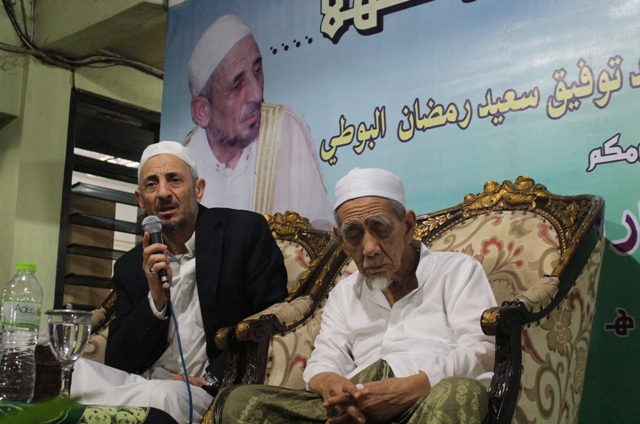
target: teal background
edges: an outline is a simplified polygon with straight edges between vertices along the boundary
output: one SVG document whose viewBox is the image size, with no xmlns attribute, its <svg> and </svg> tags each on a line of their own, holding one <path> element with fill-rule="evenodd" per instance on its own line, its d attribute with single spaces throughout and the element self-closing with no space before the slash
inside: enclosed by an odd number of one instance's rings
<svg viewBox="0 0 640 424">
<path fill-rule="evenodd" d="M 335 44 L 321 34 L 321 1 L 301 0 L 256 1 L 250 0 L 192 0 L 170 8 L 161 133 L 161 139 L 182 140 L 193 126 L 189 112 L 190 95 L 185 71 L 191 50 L 205 28 L 219 15 L 233 12 L 240 16 L 252 30 L 263 55 L 265 78 L 265 101 L 289 105 L 304 115 L 319 151 L 321 143 L 339 134 L 339 117 L 344 114 L 348 124 L 373 123 L 374 108 L 386 106 L 387 133 L 359 156 L 348 145 L 337 150 L 337 164 L 320 163 L 331 199 L 335 182 L 352 167 L 383 167 L 399 175 L 405 183 L 408 206 L 421 214 L 458 204 L 468 192 L 480 193 L 486 181 L 514 180 L 519 175 L 528 175 L 558 194 L 596 193 L 606 198 L 606 234 L 608 241 L 626 238 L 629 230 L 622 222 L 625 210 L 638 217 L 640 163 L 620 162 L 601 164 L 588 173 L 589 153 L 619 132 L 622 149 L 640 144 L 640 89 L 631 88 L 628 74 L 640 72 L 640 0 L 553 0 L 519 1 L 479 0 L 471 3 L 437 0 L 382 16 L 383 31 L 363 36 L 352 25 Z M 638 315 L 638 251 L 620 255 L 608 247 L 605 254 L 579 423 L 637 422 L 640 412 L 635 381 L 640 373 L 640 362 L 634 358 L 640 347 L 636 330 L 630 330 L 625 337 L 604 329 L 606 324 L 615 322 L 620 307 L 631 317 Z M 579 79 L 578 60 L 586 60 L 596 80 L 610 57 L 622 56 L 623 86 L 602 110 L 592 103 L 599 93 L 583 99 L 580 108 L 554 121 L 547 116 L 546 105 L 556 88 L 553 72 L 565 68 L 567 85 Z M 465 131 L 452 124 L 416 133 L 412 140 L 402 144 L 395 135 L 399 121 L 407 122 L 402 112 L 404 105 L 411 107 L 418 97 L 423 114 L 429 112 L 426 103 L 430 98 L 445 107 L 453 101 L 461 111 L 466 99 L 473 105 L 473 118 Z M 491 88 L 494 100 L 510 88 L 520 94 L 538 88 L 541 97 L 536 109 L 506 113 L 502 125 L 494 126 L 489 118 L 479 119 L 477 105 L 485 103 L 485 92 Z"/>
</svg>

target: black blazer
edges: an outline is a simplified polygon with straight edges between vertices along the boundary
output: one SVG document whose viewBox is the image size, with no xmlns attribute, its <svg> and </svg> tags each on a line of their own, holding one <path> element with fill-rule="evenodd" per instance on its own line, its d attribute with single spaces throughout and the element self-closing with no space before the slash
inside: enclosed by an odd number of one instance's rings
<svg viewBox="0 0 640 424">
<path fill-rule="evenodd" d="M 282 255 L 263 216 L 253 212 L 221 208 L 208 209 L 200 205 L 196 227 L 196 280 L 206 339 L 209 364 L 207 370 L 222 380 L 227 355 L 215 348 L 214 338 L 218 328 L 235 325 L 243 319 L 283 300 L 287 294 L 287 276 Z M 152 313 L 148 298 L 148 285 L 142 265 L 142 245 L 140 244 L 119 259 L 114 266 L 113 286 L 117 294 L 115 317 L 109 325 L 108 341 L 105 356 L 105 364 L 132 373 L 141 373 L 151 367 L 167 348 L 169 320 L 160 320 Z"/>
</svg>

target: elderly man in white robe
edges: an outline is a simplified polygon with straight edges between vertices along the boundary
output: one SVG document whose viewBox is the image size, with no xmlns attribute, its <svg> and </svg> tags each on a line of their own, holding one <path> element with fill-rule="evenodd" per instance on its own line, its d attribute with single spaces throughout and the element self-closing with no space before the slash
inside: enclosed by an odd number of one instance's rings
<svg viewBox="0 0 640 424">
<path fill-rule="evenodd" d="M 211 207 L 227 207 L 271 214 L 292 210 L 309 219 L 315 227 L 331 229 L 332 213 L 312 137 L 303 117 L 286 106 L 270 104 L 263 101 L 264 81 L 261 53 L 249 28 L 236 15 L 225 15 L 216 19 L 202 35 L 192 52 L 187 69 L 192 98 L 191 105 L 192 117 L 197 126 L 186 138 L 185 143 L 194 152 L 200 172 L 209 185 L 217 188 L 205 193 L 202 204 Z"/>
<path fill-rule="evenodd" d="M 356 168 L 337 182 L 335 190 L 335 232 L 345 251 L 356 263 L 358 271 L 337 284 L 330 293 L 323 314 L 321 328 L 303 376 L 309 391 L 291 390 L 266 386 L 238 386 L 224 389 L 213 404 L 214 414 L 221 423 L 302 422 L 351 423 L 481 423 L 488 411 L 488 396 L 486 388 L 490 380 L 495 350 L 493 340 L 482 332 L 480 322 L 482 311 L 497 304 L 481 265 L 473 258 L 462 253 L 431 252 L 421 243 L 413 239 L 416 226 L 416 215 L 405 207 L 403 184 L 397 176 L 385 170 Z"/>
</svg>

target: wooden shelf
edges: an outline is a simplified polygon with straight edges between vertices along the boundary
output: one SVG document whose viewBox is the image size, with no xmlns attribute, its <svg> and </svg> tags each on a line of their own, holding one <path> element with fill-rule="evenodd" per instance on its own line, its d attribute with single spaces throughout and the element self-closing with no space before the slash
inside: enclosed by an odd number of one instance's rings
<svg viewBox="0 0 640 424">
<path fill-rule="evenodd" d="M 85 183 L 77 183 L 72 186 L 71 193 L 111 201 L 118 203 L 130 205 L 136 207 L 138 206 L 135 195 L 134 194 Z"/>
<path fill-rule="evenodd" d="M 159 141 L 160 119 L 159 113 L 131 107 L 96 96 L 72 90 L 70 104 L 62 201 L 54 306 L 62 307 L 65 300 L 72 300 L 77 307 L 87 307 L 112 289 L 111 277 L 114 260 L 119 259 L 125 252 L 114 248 L 114 244 L 124 250 L 132 237 L 114 233 L 134 234 L 137 241 L 142 233 L 138 205 L 133 191 L 116 182 L 125 182 L 137 186 L 137 169 L 123 165 L 95 159 L 99 157 L 119 158 L 134 162 L 138 161 L 146 147 Z M 79 176 L 73 177 L 76 172 L 88 174 L 99 178 L 89 179 Z M 76 149 L 95 153 L 88 156 Z M 102 184 L 101 179 L 114 180 Z M 137 212 L 130 211 L 133 206 Z"/>
<path fill-rule="evenodd" d="M 106 178 L 137 184 L 137 169 L 131 168 L 102 161 L 74 154 L 73 157 L 73 170 L 99 176 Z"/>
<path fill-rule="evenodd" d="M 135 223 L 125 221 L 102 217 L 80 213 L 72 213 L 69 217 L 69 223 L 79 225 L 126 233 L 133 234 L 141 234 L 142 230 L 141 226 Z"/>
<path fill-rule="evenodd" d="M 111 278 L 77 274 L 73 273 L 65 275 L 65 284 L 98 288 L 113 289 L 112 285 Z"/>
<path fill-rule="evenodd" d="M 67 253 L 72 254 L 94 257 L 99 258 L 109 259 L 116 260 L 126 252 L 124 251 L 99 247 L 85 245 L 74 243 L 67 245 Z"/>
</svg>

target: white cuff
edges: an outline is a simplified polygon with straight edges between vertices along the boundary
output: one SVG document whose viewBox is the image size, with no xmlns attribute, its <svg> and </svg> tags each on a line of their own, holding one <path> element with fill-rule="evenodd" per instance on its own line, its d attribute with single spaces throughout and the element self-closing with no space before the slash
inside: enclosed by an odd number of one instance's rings
<svg viewBox="0 0 640 424">
<path fill-rule="evenodd" d="M 165 305 L 162 311 L 158 311 L 156 307 L 155 308 L 155 303 L 150 292 L 148 292 L 148 297 L 150 305 L 151 310 L 156 317 L 161 320 L 165 320 L 169 318 L 165 315 L 165 314 L 167 306 L 166 302 Z"/>
</svg>

